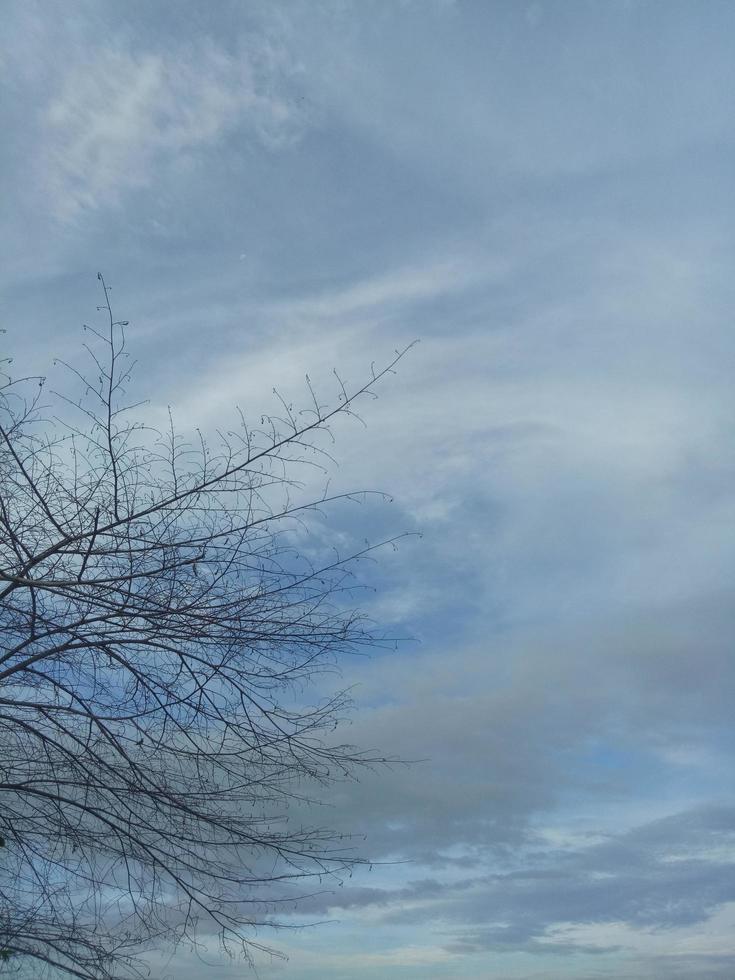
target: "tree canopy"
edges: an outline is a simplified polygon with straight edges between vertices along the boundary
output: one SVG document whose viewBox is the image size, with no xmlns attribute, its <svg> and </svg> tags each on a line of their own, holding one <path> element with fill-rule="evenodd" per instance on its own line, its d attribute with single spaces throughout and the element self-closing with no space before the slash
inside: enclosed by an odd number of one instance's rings
<svg viewBox="0 0 735 980">
<path fill-rule="evenodd" d="M 295 899 L 288 886 L 305 877 L 340 873 L 356 860 L 350 843 L 333 830 L 289 818 L 289 805 L 309 799 L 314 786 L 345 777 L 374 758 L 339 740 L 337 724 L 349 707 L 348 691 L 309 704 L 306 684 L 345 653 L 382 641 L 354 604 L 352 566 L 375 546 L 345 555 L 296 545 L 295 539 L 316 512 L 350 493 L 303 498 L 298 494 L 300 468 L 324 464 L 331 420 L 350 413 L 394 367 L 403 351 L 353 389 L 338 379 L 335 403 L 324 406 L 307 377 L 307 405 L 298 412 L 282 398 L 277 416 L 263 416 L 253 428 L 241 413 L 234 427 L 187 441 L 171 422 L 166 432 L 156 432 L 137 420 L 143 406 L 130 404 L 126 393 L 133 366 L 126 348 L 125 321 L 115 319 L 108 286 L 100 274 L 104 327 L 86 326 L 86 368 L 65 364 L 78 386 L 77 395 L 49 393 L 43 379 L 3 375 L 0 398 L 0 955 L 7 964 L 33 961 L 86 980 L 124 976 L 144 969 L 136 954 L 154 944 L 216 932 L 223 944 L 249 952 L 260 943 L 251 927 L 278 923 L 278 902 Z"/>
</svg>

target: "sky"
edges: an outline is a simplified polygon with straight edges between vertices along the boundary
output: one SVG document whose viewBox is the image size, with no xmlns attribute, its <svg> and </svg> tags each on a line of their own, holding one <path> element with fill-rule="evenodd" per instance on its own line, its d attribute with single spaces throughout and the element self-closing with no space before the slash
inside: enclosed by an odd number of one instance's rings
<svg viewBox="0 0 735 980">
<path fill-rule="evenodd" d="M 401 641 L 396 651 L 344 661 L 342 683 L 355 686 L 350 741 L 406 761 L 333 787 L 328 814 L 333 825 L 366 837 L 360 851 L 374 861 L 337 887 L 317 889 L 268 941 L 289 958 L 257 960 L 262 980 L 711 980 L 735 976 L 735 781 L 733 767 L 735 531 L 734 278 L 735 240 L 735 6 L 722 2 L 538 0 L 284 0 L 170 4 L 5 0 L 0 52 L 2 340 L 20 365 L 53 377 L 52 357 L 72 357 L 99 300 L 96 273 L 103 271 L 139 362 L 135 382 L 155 423 L 171 404 L 179 426 L 214 429 L 241 407 L 256 414 L 272 409 L 274 385 L 288 398 L 307 400 L 304 375 L 334 398 L 334 370 L 356 382 L 418 338 L 361 418 L 335 427 L 333 488 L 386 490 L 394 499 L 334 510 L 329 531 L 344 546 L 415 531 L 365 569 L 365 610 Z M 245 964 L 222 957 L 213 941 L 205 952 L 150 955 L 154 977 L 231 980 L 251 975 Z"/>
</svg>

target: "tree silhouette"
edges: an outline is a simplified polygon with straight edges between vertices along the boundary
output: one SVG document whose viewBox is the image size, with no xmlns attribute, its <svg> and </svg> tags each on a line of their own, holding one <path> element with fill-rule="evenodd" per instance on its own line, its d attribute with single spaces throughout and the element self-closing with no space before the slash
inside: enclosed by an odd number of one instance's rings
<svg viewBox="0 0 735 980">
<path fill-rule="evenodd" d="M 289 819 L 288 804 L 308 799 L 315 785 L 346 777 L 375 759 L 337 740 L 333 730 L 350 705 L 347 692 L 307 705 L 305 684 L 340 655 L 381 641 L 370 623 L 352 608 L 352 565 L 372 549 L 320 559 L 292 539 L 316 511 L 348 493 L 300 501 L 297 478 L 303 466 L 323 463 L 330 421 L 353 410 L 406 352 L 352 391 L 339 381 L 335 404 L 323 406 L 307 378 L 307 409 L 297 412 L 281 398 L 279 417 L 265 417 L 252 429 L 240 414 L 236 428 L 188 444 L 173 427 L 158 435 L 136 421 L 125 391 L 132 367 L 125 346 L 125 321 L 114 320 L 108 287 L 101 276 L 103 328 L 87 327 L 89 370 L 66 365 L 80 386 L 78 398 L 54 394 L 66 420 L 48 417 L 43 379 L 0 377 L 0 949 L 0 970 L 34 961 L 86 980 L 144 973 L 139 954 L 152 945 L 216 933 L 227 948 L 264 949 L 252 926 L 278 923 L 278 902 L 295 899 L 288 886 L 310 876 L 338 875 L 355 860 L 350 842 L 328 829 Z"/>
</svg>

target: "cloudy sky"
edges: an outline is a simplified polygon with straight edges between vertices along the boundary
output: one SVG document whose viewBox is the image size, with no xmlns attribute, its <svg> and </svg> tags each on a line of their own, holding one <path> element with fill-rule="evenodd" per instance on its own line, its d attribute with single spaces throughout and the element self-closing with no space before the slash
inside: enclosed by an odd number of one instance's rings
<svg viewBox="0 0 735 980">
<path fill-rule="evenodd" d="M 735 782 L 733 768 L 735 533 L 735 229 L 735 5 L 720 2 L 539 0 L 323 0 L 152 3 L 9 1 L 2 5 L 2 288 L 4 340 L 24 367 L 48 373 L 51 357 L 73 353 L 98 301 L 96 271 L 105 272 L 139 362 L 137 381 L 154 419 L 170 402 L 182 426 L 215 427 L 239 404 L 256 413 L 270 409 L 273 385 L 298 401 L 306 372 L 329 395 L 333 368 L 356 382 L 414 338 L 421 338 L 357 423 L 337 427 L 335 488 L 384 488 L 396 500 L 333 512 L 332 531 L 343 544 L 403 531 L 422 531 L 366 569 L 366 607 L 391 633 L 414 637 L 392 652 L 343 665 L 358 704 L 349 739 L 417 763 L 336 787 L 329 820 L 361 835 L 374 866 L 310 898 L 289 922 L 323 924 L 263 937 L 290 958 L 259 963 L 263 980 L 665 980 L 705 980 L 735 976 Z M 211 947 L 203 963 L 187 950 L 153 963 L 154 976 L 232 980 L 249 974 Z"/>
</svg>

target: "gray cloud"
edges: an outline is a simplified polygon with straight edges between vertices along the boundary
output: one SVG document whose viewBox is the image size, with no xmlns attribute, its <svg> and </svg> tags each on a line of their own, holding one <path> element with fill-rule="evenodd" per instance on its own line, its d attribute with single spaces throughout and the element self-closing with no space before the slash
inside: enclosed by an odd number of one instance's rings
<svg viewBox="0 0 735 980">
<path fill-rule="evenodd" d="M 378 920 L 397 927 L 431 923 L 445 939 L 445 950 L 455 954 L 517 951 L 547 953 L 559 956 L 575 952 L 602 955 L 618 947 L 560 940 L 560 930 L 572 923 L 577 925 L 624 924 L 637 929 L 671 930 L 703 922 L 715 909 L 735 900 L 733 845 L 735 841 L 735 810 L 731 807 L 702 807 L 643 824 L 591 846 L 527 853 L 525 868 L 498 873 L 477 875 L 448 882 L 435 879 L 416 880 L 399 889 L 348 887 L 308 900 L 302 910 L 308 915 L 339 914 L 341 910 L 367 909 L 382 910 Z"/>
</svg>

